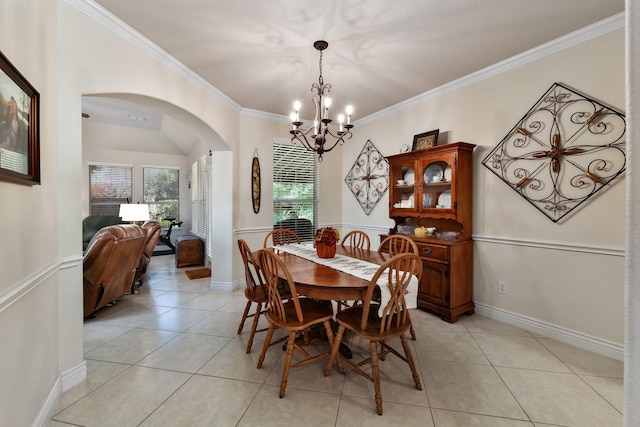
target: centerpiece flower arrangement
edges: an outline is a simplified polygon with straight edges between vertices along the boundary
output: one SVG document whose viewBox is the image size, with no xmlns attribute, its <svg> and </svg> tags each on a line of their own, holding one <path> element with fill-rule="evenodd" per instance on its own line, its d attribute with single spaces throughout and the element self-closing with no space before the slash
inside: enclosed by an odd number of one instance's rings
<svg viewBox="0 0 640 427">
<path fill-rule="evenodd" d="M 323 227 L 316 230 L 314 237 L 314 246 L 319 257 L 322 258 L 331 258 L 335 256 L 336 250 L 336 245 L 340 238 L 340 235 L 338 230 L 332 227 Z"/>
</svg>

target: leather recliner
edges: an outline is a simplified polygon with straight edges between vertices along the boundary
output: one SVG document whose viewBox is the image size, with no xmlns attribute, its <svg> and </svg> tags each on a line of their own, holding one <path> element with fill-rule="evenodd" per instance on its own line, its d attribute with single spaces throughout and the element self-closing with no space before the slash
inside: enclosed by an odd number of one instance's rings
<svg viewBox="0 0 640 427">
<path fill-rule="evenodd" d="M 149 265 L 151 257 L 161 234 L 161 227 L 160 223 L 154 220 L 148 220 L 141 225 L 145 233 L 145 242 L 143 252 L 134 278 L 133 289 L 134 290 L 140 285 Z"/>
<path fill-rule="evenodd" d="M 89 316 L 112 301 L 130 292 L 134 277 L 143 252 L 145 240 L 145 233 L 142 227 L 133 224 L 108 226 L 99 230 L 90 241 L 83 259 L 83 284 L 84 318 Z"/>
<path fill-rule="evenodd" d="M 122 221 L 121 217 L 116 216 L 92 215 L 83 219 L 82 223 L 83 243 L 83 251 L 86 250 L 90 241 L 98 230 L 107 226 L 127 223 Z"/>
</svg>

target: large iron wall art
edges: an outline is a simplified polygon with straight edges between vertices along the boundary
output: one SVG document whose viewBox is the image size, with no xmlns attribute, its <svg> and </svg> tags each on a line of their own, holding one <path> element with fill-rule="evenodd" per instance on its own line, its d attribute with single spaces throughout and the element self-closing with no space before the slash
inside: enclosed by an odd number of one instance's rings
<svg viewBox="0 0 640 427">
<path fill-rule="evenodd" d="M 389 170 L 389 163 L 368 139 L 364 146 L 344 180 L 347 185 L 366 214 L 369 215 L 378 203 L 388 188 Z"/>
<path fill-rule="evenodd" d="M 551 220 L 557 222 L 597 193 L 624 172 L 626 163 L 626 120 L 623 114 L 556 82 L 551 87 L 488 155 L 481 163 L 490 170 Z"/>
</svg>

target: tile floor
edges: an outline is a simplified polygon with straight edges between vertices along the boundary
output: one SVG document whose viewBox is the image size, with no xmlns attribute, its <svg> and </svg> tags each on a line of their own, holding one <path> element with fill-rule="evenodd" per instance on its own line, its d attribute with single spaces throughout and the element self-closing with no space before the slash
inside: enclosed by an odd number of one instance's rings
<svg viewBox="0 0 640 427">
<path fill-rule="evenodd" d="M 236 331 L 246 301 L 242 291 L 227 293 L 209 291 L 209 279 L 189 280 L 184 272 L 187 268 L 175 269 L 172 255 L 153 257 L 148 277 L 139 294 L 123 297 L 115 306 L 102 309 L 84 325 L 84 342 L 88 373 L 86 381 L 63 394 L 50 423 L 50 427 L 73 426 L 373 426 L 377 425 L 466 427 L 585 426 L 605 427 L 622 425 L 623 389 L 623 363 L 572 347 L 478 315 L 461 317 L 457 323 L 449 324 L 423 311 L 414 310 L 412 316 L 418 341 L 410 341 L 423 385 L 423 391 L 416 390 L 407 365 L 390 355 L 381 365 L 384 416 L 376 415 L 372 384 L 349 370 L 343 377 L 335 369 L 328 378 L 322 375 L 323 361 L 291 371 L 285 398 L 278 398 L 283 352 L 279 347 L 271 347 L 261 370 L 255 368 L 265 333 L 257 334 L 251 354 L 245 354 L 249 323 L 240 336 Z M 366 343 L 353 338 L 350 343 L 355 358 L 367 351 Z M 311 350 L 324 351 L 320 343 Z"/>
</svg>

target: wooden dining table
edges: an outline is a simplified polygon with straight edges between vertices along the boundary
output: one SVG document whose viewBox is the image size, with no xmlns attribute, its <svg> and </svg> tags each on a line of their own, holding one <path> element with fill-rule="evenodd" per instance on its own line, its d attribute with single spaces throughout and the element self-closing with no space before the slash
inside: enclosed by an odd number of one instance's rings
<svg viewBox="0 0 640 427">
<path fill-rule="evenodd" d="M 290 253 L 271 248 L 277 252 L 278 256 L 282 259 L 296 286 L 297 293 L 310 298 L 335 301 L 359 301 L 364 300 L 370 281 L 355 276 L 336 269 Z M 376 251 L 366 250 L 352 247 L 337 245 L 335 254 L 359 259 L 380 265 L 386 261 L 388 256 L 380 254 Z M 352 350 L 342 341 L 339 350 L 342 356 L 348 359 L 352 358 Z M 280 279 L 286 279 L 283 274 Z"/>
<path fill-rule="evenodd" d="M 297 293 L 315 299 L 339 301 L 356 301 L 364 299 L 365 294 L 370 282 L 366 280 L 325 265 L 282 251 L 277 251 L 278 255 L 283 261 L 295 282 Z M 381 255 L 376 251 L 366 250 L 345 246 L 337 245 L 336 254 L 363 260 L 380 265 L 389 258 L 385 254 Z"/>
</svg>

